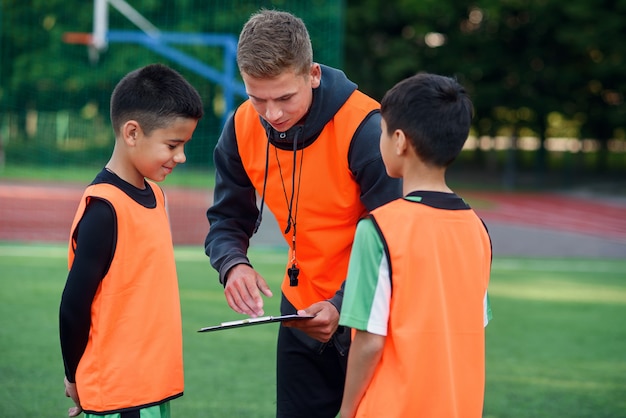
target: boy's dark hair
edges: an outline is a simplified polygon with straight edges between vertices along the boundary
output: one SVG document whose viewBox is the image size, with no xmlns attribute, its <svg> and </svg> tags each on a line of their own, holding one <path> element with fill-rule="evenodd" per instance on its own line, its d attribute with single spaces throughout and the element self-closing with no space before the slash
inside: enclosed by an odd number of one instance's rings
<svg viewBox="0 0 626 418">
<path fill-rule="evenodd" d="M 412 144 L 419 156 L 426 163 L 446 167 L 452 163 L 461 151 L 468 136 L 473 115 L 473 105 L 464 88 L 455 80 L 449 77 L 425 73 L 419 73 L 398 83 L 385 94 L 381 102 L 381 114 L 387 126 L 387 130 L 389 134 L 398 129 L 402 130 Z"/>
<path fill-rule="evenodd" d="M 194 87 L 182 76 L 174 70 L 162 64 L 151 64 L 128 73 L 117 85 L 112 94 L 110 104 L 110 117 L 116 136 L 126 121 L 135 119 L 148 136 L 153 130 L 163 128 L 172 123 L 175 118 L 179 117 L 199 120 L 203 115 L 203 107 L 201 97 Z"/>
</svg>

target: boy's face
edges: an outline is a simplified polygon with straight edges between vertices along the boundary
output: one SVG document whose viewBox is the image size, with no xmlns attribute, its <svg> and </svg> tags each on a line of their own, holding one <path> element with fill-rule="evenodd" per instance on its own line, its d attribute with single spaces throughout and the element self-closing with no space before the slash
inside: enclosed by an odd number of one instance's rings
<svg viewBox="0 0 626 418">
<path fill-rule="evenodd" d="M 164 128 L 154 130 L 147 136 L 138 126 L 131 154 L 132 164 L 137 172 L 136 174 L 142 177 L 141 184 L 143 184 L 143 176 L 157 182 L 163 181 L 172 171 L 177 164 L 185 163 L 186 159 L 184 148 L 185 144 L 190 140 L 197 125 L 198 121 L 194 119 L 184 118 L 174 118 L 172 123 Z"/>
<path fill-rule="evenodd" d="M 312 89 L 319 87 L 321 78 L 321 69 L 319 64 L 313 64 L 309 73 L 301 76 L 292 70 L 287 70 L 275 78 L 254 78 L 242 72 L 242 77 L 251 103 L 259 115 L 271 125 L 277 131 L 284 132 L 294 126 L 307 114 L 312 102 Z"/>
</svg>

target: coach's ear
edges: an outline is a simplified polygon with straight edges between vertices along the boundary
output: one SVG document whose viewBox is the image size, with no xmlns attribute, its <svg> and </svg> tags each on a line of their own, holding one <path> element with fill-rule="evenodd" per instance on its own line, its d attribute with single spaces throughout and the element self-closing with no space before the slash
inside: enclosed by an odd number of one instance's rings
<svg viewBox="0 0 626 418">
<path fill-rule="evenodd" d="M 136 143 L 138 136 L 142 134 L 141 128 L 138 122 L 134 120 L 130 120 L 123 124 L 121 131 L 122 137 L 127 146 L 133 147 Z"/>
<path fill-rule="evenodd" d="M 313 63 L 310 70 L 309 75 L 311 87 L 312 88 L 314 89 L 319 87 L 321 83 L 321 68 L 319 64 L 317 63 Z"/>
</svg>

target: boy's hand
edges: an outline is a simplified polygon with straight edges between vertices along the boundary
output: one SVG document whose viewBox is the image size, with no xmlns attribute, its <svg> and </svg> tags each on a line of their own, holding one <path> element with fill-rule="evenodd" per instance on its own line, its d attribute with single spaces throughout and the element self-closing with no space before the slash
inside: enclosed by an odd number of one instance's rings
<svg viewBox="0 0 626 418">
<path fill-rule="evenodd" d="M 68 409 L 68 417 L 75 417 L 79 415 L 83 411 L 81 406 L 76 387 L 76 384 L 68 381 L 67 377 L 65 377 L 64 380 L 65 389 L 65 393 L 66 397 L 70 397 L 74 402 L 75 406 Z"/>
</svg>

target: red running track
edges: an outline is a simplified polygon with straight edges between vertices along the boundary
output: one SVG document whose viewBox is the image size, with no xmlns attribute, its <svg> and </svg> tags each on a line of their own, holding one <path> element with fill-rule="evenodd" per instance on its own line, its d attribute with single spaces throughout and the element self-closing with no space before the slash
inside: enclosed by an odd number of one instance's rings
<svg viewBox="0 0 626 418">
<path fill-rule="evenodd" d="M 0 241 L 67 242 L 72 221 L 84 188 L 83 186 L 75 186 L 17 183 L 0 183 Z M 208 222 L 205 216 L 205 212 L 212 199 L 211 192 L 179 188 L 165 188 L 172 228 L 173 242 L 177 244 L 202 246 L 208 229 Z"/>
<path fill-rule="evenodd" d="M 626 243 L 626 201 L 610 201 L 605 199 L 587 198 L 550 193 L 505 193 L 483 192 L 459 192 L 487 223 L 494 222 L 572 232 L 607 238 Z M 83 191 L 83 186 L 16 182 L 0 182 L 0 241 L 67 242 L 69 230 L 77 205 Z M 164 187 L 167 196 L 174 244 L 202 246 L 208 229 L 205 212 L 212 200 L 212 193 L 208 190 Z"/>
<path fill-rule="evenodd" d="M 620 201 L 589 197 L 577 197 L 560 194 L 522 193 L 496 193 L 468 192 L 463 195 L 475 208 L 476 212 L 487 222 L 497 222 L 501 223 L 532 226 L 551 230 L 572 232 L 607 238 L 626 243 L 626 200 Z"/>
</svg>

